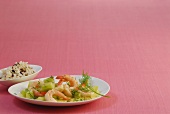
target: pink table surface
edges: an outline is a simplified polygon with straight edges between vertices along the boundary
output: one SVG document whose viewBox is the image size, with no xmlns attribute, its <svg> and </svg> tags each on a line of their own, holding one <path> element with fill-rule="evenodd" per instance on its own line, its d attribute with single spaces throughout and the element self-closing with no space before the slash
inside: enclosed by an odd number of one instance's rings
<svg viewBox="0 0 170 114">
<path fill-rule="evenodd" d="M 103 98 L 94 102 L 85 105 L 69 107 L 52 107 L 40 106 L 26 103 L 19 100 L 10 95 L 7 91 L 7 87 L 0 85 L 0 114 L 11 113 L 20 113 L 24 114 L 29 113 L 59 113 L 63 114 L 70 113 L 95 114 L 170 114 L 170 0 L 0 0 L 0 69 L 11 65 L 18 60 L 27 61 L 32 64 L 37 64 L 42 66 L 43 70 L 36 78 L 46 77 L 51 75 L 68 74 L 81 74 L 83 69 L 91 75 L 102 79 L 109 83 L 111 88 L 108 94 L 112 98 Z"/>
</svg>

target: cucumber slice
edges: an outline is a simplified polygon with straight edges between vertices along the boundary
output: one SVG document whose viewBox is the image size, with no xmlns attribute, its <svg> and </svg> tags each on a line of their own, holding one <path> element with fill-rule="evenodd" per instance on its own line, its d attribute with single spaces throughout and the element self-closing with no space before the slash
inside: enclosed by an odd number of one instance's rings
<svg viewBox="0 0 170 114">
<path fill-rule="evenodd" d="M 35 100 L 45 101 L 45 98 L 43 97 L 39 97 Z"/>
<path fill-rule="evenodd" d="M 30 99 L 34 99 L 34 95 L 33 91 L 29 91 L 29 89 L 26 93 L 25 97 Z"/>
<path fill-rule="evenodd" d="M 47 91 L 52 89 L 55 88 L 55 84 L 52 82 L 47 82 L 49 83 L 44 83 L 39 89 L 39 91 Z"/>
<path fill-rule="evenodd" d="M 26 93 L 28 92 L 28 89 L 25 89 L 21 91 L 21 93 L 22 97 L 26 97 Z"/>
<path fill-rule="evenodd" d="M 54 84 L 54 77 L 52 76 L 44 80 L 44 83 L 53 82 Z"/>
</svg>

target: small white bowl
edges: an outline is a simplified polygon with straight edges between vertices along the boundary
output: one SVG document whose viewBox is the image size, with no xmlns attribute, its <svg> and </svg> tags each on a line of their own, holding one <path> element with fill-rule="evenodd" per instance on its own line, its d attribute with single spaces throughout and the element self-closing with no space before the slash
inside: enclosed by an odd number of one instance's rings
<svg viewBox="0 0 170 114">
<path fill-rule="evenodd" d="M 33 65 L 29 64 L 29 66 L 33 68 L 35 72 L 35 73 L 32 74 L 27 76 L 24 76 L 20 78 L 11 79 L 7 80 L 0 79 L 0 84 L 7 86 L 10 86 L 14 84 L 26 81 L 34 79 L 42 69 L 42 67 L 38 65 Z M 2 75 L 2 70 L 8 69 L 6 68 L 3 69 L 1 69 L 0 72 L 0 78 Z"/>
</svg>

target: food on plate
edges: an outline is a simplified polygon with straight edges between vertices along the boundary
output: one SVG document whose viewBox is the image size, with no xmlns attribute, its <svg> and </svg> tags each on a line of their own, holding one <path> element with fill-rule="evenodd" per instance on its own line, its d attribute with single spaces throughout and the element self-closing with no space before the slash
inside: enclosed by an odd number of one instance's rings
<svg viewBox="0 0 170 114">
<path fill-rule="evenodd" d="M 27 76 L 32 74 L 35 73 L 34 69 L 33 68 L 29 66 L 28 62 L 19 61 L 21 62 L 16 62 L 14 65 L 7 68 L 3 70 L 2 71 L 2 77 L 1 75 L 0 79 L 7 80 L 19 78 Z"/>
<path fill-rule="evenodd" d="M 28 87 L 25 89 L 21 91 L 21 96 L 29 99 L 33 99 L 42 101 L 59 102 L 74 102 L 88 100 L 98 97 L 101 95 L 98 89 L 98 86 L 93 86 L 91 82 L 92 79 L 91 78 L 88 74 L 83 72 L 82 77 L 81 79 L 77 80 L 76 80 L 74 76 L 67 75 L 59 76 L 54 77 L 54 76 L 49 77 L 44 79 L 45 80 L 39 80 L 29 81 Z"/>
</svg>

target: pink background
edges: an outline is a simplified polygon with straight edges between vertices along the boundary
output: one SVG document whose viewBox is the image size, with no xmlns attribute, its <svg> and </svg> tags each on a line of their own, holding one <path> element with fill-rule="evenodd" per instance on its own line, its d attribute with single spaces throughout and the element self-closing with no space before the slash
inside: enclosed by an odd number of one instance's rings
<svg viewBox="0 0 170 114">
<path fill-rule="evenodd" d="M 37 64 L 42 66 L 43 70 L 36 78 L 46 77 L 51 75 L 68 74 L 81 74 L 83 69 L 91 75 L 102 79 L 109 83 L 111 88 L 108 94 L 111 98 L 103 98 L 89 104 L 71 107 L 48 107 L 29 104 L 16 99 L 7 92 L 7 87 L 0 85 L 0 113 L 23 113 L 63 113 L 104 114 L 112 113 L 113 114 L 170 114 L 170 0 L 0 0 L 0 69 L 9 66 L 18 61 L 27 61 L 32 64 Z"/>
</svg>

